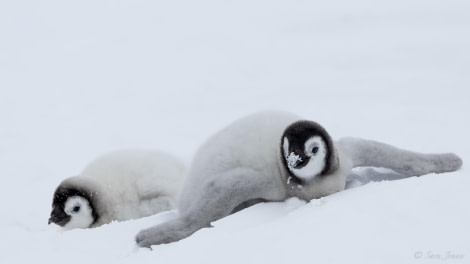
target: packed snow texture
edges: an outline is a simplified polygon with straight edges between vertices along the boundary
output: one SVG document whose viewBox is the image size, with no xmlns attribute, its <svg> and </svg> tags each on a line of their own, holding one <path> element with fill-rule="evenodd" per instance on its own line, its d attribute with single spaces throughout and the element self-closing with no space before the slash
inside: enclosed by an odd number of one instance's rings
<svg viewBox="0 0 470 264">
<path fill-rule="evenodd" d="M 263 0 L 245 1 L 184 0 L 174 1 L 26 1 L 0 1 L 0 174 L 3 180 L 0 203 L 0 263 L 278 263 L 440 263 L 470 263 L 470 181 L 466 166 L 470 158 L 469 134 L 470 92 L 470 2 L 466 0 L 436 1 L 420 0 L 372 1 L 273 1 Z M 131 148 L 161 149 L 174 154 L 189 163 L 197 148 L 214 132 L 241 116 L 263 109 L 287 110 L 319 122 L 337 139 L 343 136 L 357 136 L 376 140 L 420 152 L 454 152 L 462 157 L 464 164 L 460 171 L 384 182 L 383 170 L 357 169 L 348 186 L 354 188 L 309 202 L 291 199 L 285 202 L 259 204 L 213 223 L 214 228 L 204 229 L 181 241 L 142 250 L 135 246 L 134 236 L 140 230 L 175 217 L 172 211 L 137 220 L 116 222 L 93 229 L 61 232 L 58 227 L 47 225 L 54 190 L 62 179 L 78 174 L 91 160 L 111 150 Z M 399 179 L 392 171 L 384 173 Z M 367 184 L 368 177 L 378 181 Z"/>
<path fill-rule="evenodd" d="M 289 168 L 291 168 L 291 169 L 295 167 L 295 165 L 296 165 L 300 162 L 302 162 L 302 160 L 300 156 L 295 154 L 294 152 L 291 152 L 287 158 Z"/>
</svg>

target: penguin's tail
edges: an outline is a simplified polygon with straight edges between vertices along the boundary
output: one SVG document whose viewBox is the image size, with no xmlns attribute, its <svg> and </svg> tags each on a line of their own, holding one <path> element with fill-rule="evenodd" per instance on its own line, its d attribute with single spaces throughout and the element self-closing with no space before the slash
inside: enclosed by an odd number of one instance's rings
<svg viewBox="0 0 470 264">
<path fill-rule="evenodd" d="M 461 168 L 463 163 L 462 159 L 454 153 L 430 154 L 425 154 L 402 149 L 386 144 L 374 141 L 357 138 L 347 138 L 343 138 L 338 141 L 338 147 L 347 154 L 350 158 L 354 167 L 377 167 L 388 168 L 405 175 L 410 176 L 419 176 L 431 173 L 439 173 L 452 172 Z"/>
</svg>

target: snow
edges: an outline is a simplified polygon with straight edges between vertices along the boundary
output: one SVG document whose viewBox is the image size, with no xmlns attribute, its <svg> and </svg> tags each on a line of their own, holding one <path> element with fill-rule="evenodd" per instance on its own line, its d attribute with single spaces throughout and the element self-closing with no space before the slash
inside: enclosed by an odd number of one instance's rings
<svg viewBox="0 0 470 264">
<path fill-rule="evenodd" d="M 470 36 L 470 2 L 462 0 L 442 1 L 415 0 L 379 1 L 267 1 L 152 1 L 24 1 L 0 1 L 0 174 L 3 180 L 0 203 L 1 263 L 49 262 L 54 263 L 112 262 L 117 263 L 272 263 L 298 262 L 325 263 L 456 263 L 468 263 L 470 256 L 470 221 L 467 162 L 470 158 L 469 134 Z M 359 136 L 422 152 L 456 152 L 465 162 L 458 172 L 371 183 L 306 203 L 293 198 L 285 202 L 259 204 L 220 220 L 180 242 L 155 247 L 151 250 L 136 248 L 133 238 L 139 230 L 175 217 L 174 211 L 136 220 L 112 223 L 95 229 L 63 231 L 47 225 L 53 192 L 62 179 L 78 174 L 93 158 L 112 150 L 131 148 L 161 149 L 173 153 L 187 162 L 208 136 L 236 118 L 263 109 L 287 110 L 319 122 L 337 139 L 343 136 Z"/>
<path fill-rule="evenodd" d="M 287 158 L 289 168 L 291 168 L 291 169 L 296 165 L 298 164 L 296 163 L 302 162 L 302 160 L 299 155 L 297 155 L 293 152 L 291 152 Z"/>
</svg>

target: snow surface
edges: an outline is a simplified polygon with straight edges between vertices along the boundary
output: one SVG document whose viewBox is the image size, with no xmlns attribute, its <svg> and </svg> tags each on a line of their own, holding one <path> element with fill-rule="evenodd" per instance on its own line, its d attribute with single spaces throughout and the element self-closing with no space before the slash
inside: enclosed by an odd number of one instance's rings
<svg viewBox="0 0 470 264">
<path fill-rule="evenodd" d="M 0 203 L 0 263 L 139 263 L 440 263 L 470 263 L 470 181 L 466 166 L 470 158 L 469 94 L 470 78 L 470 2 L 466 0 L 326 1 L 214 1 L 149 1 L 0 1 L 0 174 L 3 180 Z M 133 239 L 139 230 L 174 217 L 175 212 L 168 212 L 142 219 L 110 224 L 94 229 L 63 232 L 47 224 L 53 191 L 62 179 L 79 173 L 90 160 L 111 150 L 127 148 L 155 148 L 173 153 L 189 162 L 197 147 L 211 134 L 236 118 L 263 109 L 288 110 L 321 123 L 336 139 L 342 136 L 359 136 L 422 152 L 456 152 L 464 161 L 464 166 L 459 172 L 372 183 L 306 203 L 293 198 L 285 202 L 259 204 L 214 223 L 214 228 L 202 230 L 180 242 L 156 247 L 152 250 L 136 248 Z"/>
</svg>

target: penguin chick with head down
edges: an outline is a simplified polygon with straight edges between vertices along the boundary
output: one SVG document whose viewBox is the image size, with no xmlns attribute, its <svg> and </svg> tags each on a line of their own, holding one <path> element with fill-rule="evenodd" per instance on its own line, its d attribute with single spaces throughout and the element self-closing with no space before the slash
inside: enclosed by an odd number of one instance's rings
<svg viewBox="0 0 470 264">
<path fill-rule="evenodd" d="M 196 153 L 182 189 L 178 206 L 179 214 L 177 218 L 144 230 L 137 234 L 136 239 L 138 245 L 144 247 L 177 241 L 189 236 L 201 228 L 210 227 L 212 222 L 256 203 L 264 201 L 283 201 L 290 197 L 297 197 L 308 201 L 340 191 L 345 188 L 346 178 L 354 167 L 366 166 L 390 168 L 408 176 L 455 171 L 461 167 L 463 161 L 454 154 L 423 154 L 400 149 L 383 143 L 357 138 L 345 138 L 334 142 L 326 130 L 315 122 L 304 120 L 293 114 L 282 112 L 262 112 L 238 120 L 208 139 Z"/>
<path fill-rule="evenodd" d="M 177 198 L 185 172 L 185 165 L 179 160 L 164 152 L 147 150 L 121 150 L 104 155 L 92 162 L 77 176 L 68 178 L 61 182 L 53 194 L 52 211 L 48 223 L 54 223 L 66 229 L 96 227 L 114 221 L 120 221 L 145 217 L 159 212 L 173 209 L 176 205 Z"/>
</svg>

